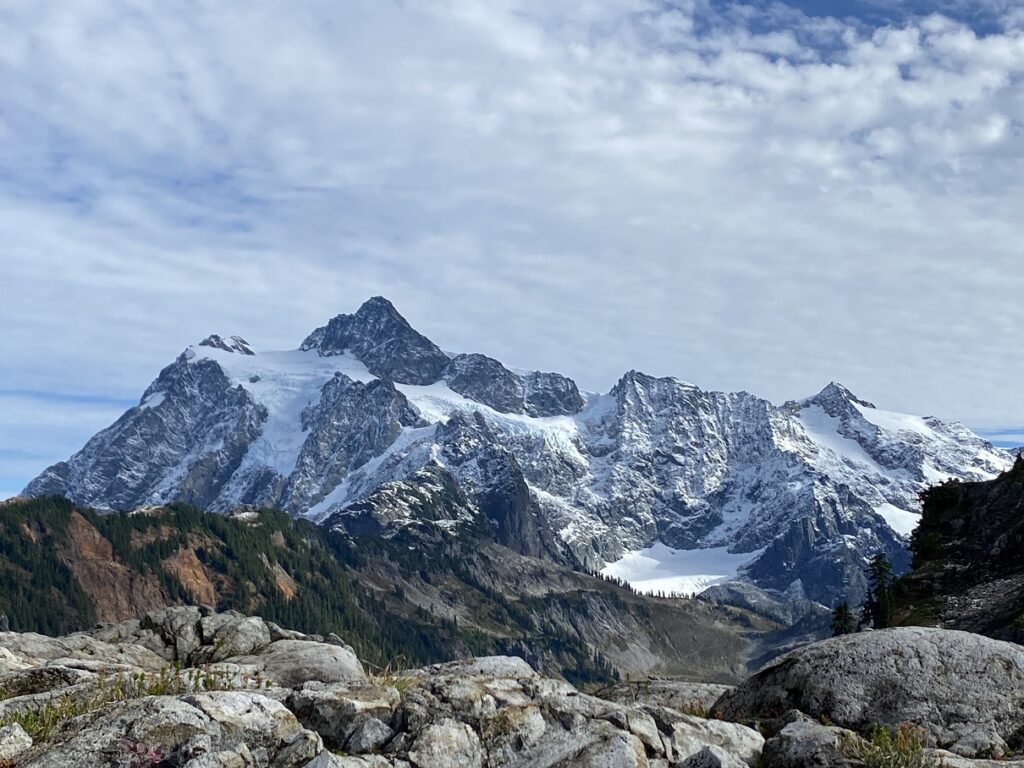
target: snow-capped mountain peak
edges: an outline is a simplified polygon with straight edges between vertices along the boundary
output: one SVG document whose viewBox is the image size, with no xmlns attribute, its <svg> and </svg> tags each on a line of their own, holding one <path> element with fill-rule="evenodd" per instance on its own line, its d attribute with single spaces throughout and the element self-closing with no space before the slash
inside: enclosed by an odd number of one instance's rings
<svg viewBox="0 0 1024 768">
<path fill-rule="evenodd" d="M 373 495 L 374 519 L 399 527 L 413 512 L 391 515 L 380 507 L 390 498 L 413 498 L 406 491 L 376 494 L 427 469 L 450 480 L 507 543 L 528 554 L 567 559 L 596 569 L 620 561 L 618 575 L 632 563 L 663 563 L 656 581 L 665 589 L 664 568 L 691 571 L 680 584 L 709 584 L 740 572 L 765 587 L 784 590 L 798 584 L 812 598 L 828 601 L 861 588 L 863 558 L 878 550 L 903 559 L 905 538 L 917 520 L 919 490 L 946 477 L 985 479 L 1008 467 L 1011 458 L 957 424 L 882 411 L 834 382 L 812 398 L 776 405 L 747 393 L 710 392 L 685 382 L 630 371 L 605 395 L 582 396 L 572 379 L 554 373 L 514 370 L 482 354 L 447 354 L 408 323 L 387 300 L 376 296 L 350 315 L 338 315 L 309 335 L 298 350 L 256 353 L 241 337 L 208 336 L 163 370 L 136 405 L 68 460 L 49 468 L 27 487 L 26 495 L 60 493 L 92 506 L 120 510 L 179 498 L 221 512 L 246 504 L 269 505 L 341 526 L 357 512 L 365 531 L 368 498 Z"/>
<path fill-rule="evenodd" d="M 848 411 L 850 406 L 858 406 L 875 409 L 875 405 L 859 398 L 845 386 L 837 382 L 833 381 L 812 397 L 801 402 L 805 403 L 816 404 L 821 406 L 832 415 L 838 415 L 838 413 Z"/>
<path fill-rule="evenodd" d="M 235 352 L 245 355 L 254 355 L 255 353 L 245 339 L 237 335 L 231 336 L 226 339 L 216 334 L 212 334 L 199 342 L 199 346 L 205 346 L 214 348 L 229 352 Z"/>
<path fill-rule="evenodd" d="M 301 343 L 300 350 L 316 350 L 321 357 L 350 353 L 365 364 L 374 375 L 407 384 L 429 384 L 437 381 L 449 362 L 448 356 L 426 337 L 414 330 L 386 298 L 378 296 L 368 300 L 352 315 L 339 315 L 331 319 L 327 325 L 316 329 Z"/>
</svg>

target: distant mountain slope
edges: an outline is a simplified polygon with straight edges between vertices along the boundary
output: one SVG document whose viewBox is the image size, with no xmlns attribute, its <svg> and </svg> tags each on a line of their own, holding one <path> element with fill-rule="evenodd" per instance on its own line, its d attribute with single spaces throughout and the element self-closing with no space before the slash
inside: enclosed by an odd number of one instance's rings
<svg viewBox="0 0 1024 768">
<path fill-rule="evenodd" d="M 896 620 L 901 623 L 934 625 L 977 632 L 1002 639 L 1024 642 L 1024 461 L 1019 456 L 1013 467 L 995 480 L 975 483 L 951 482 L 936 487 L 925 493 L 922 521 L 913 538 L 913 569 L 900 583 L 897 599 Z"/>
<path fill-rule="evenodd" d="M 69 459 L 46 470 L 25 489 L 28 496 L 59 494 L 95 507 L 120 510 L 178 500 L 223 512 L 245 504 L 272 506 L 315 520 L 365 514 L 365 500 L 380 489 L 434 466 L 453 476 L 471 508 L 483 510 L 505 532 L 503 543 L 520 552 L 592 569 L 611 568 L 632 579 L 631 563 L 644 562 L 653 582 L 670 591 L 745 574 L 764 588 L 801 591 L 827 604 L 846 594 L 857 600 L 863 590 L 862 563 L 866 556 L 882 550 L 900 565 L 905 538 L 918 519 L 920 490 L 944 478 L 987 479 L 1009 466 L 1009 456 L 960 425 L 881 411 L 834 383 L 812 398 L 778 406 L 749 394 L 708 392 L 681 381 L 630 371 L 605 395 L 581 393 L 571 380 L 559 374 L 513 370 L 482 354 L 450 355 L 412 328 L 387 300 L 379 297 L 313 331 L 294 352 L 260 352 L 238 337 L 210 336 L 164 369 L 134 407 Z M 686 551 L 707 550 L 688 560 Z"/>
<path fill-rule="evenodd" d="M 538 559 L 522 556 L 494 542 L 490 526 L 469 520 L 457 531 L 445 531 L 447 497 L 438 496 L 438 519 L 404 526 L 392 536 L 356 537 L 270 510 L 214 515 L 180 503 L 124 515 L 102 515 L 57 497 L 0 502 L 0 614 L 6 614 L 13 630 L 58 634 L 136 617 L 164 605 L 199 604 L 257 614 L 275 622 L 320 634 L 337 633 L 374 664 L 414 665 L 474 655 L 509 654 L 521 656 L 537 668 L 580 682 L 606 682 L 620 675 L 653 673 L 732 681 L 742 678 L 748 645 L 739 633 L 775 629 L 778 624 L 742 610 L 640 596 L 614 584 Z M 410 483 L 402 495 L 427 494 Z"/>
</svg>

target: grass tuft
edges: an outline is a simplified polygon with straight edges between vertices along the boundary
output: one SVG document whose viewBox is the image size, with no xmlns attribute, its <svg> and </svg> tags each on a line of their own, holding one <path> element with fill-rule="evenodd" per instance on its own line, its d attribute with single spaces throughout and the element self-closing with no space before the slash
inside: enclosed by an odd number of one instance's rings
<svg viewBox="0 0 1024 768">
<path fill-rule="evenodd" d="M 867 738 L 846 736 L 842 740 L 840 746 L 842 752 L 848 757 L 856 760 L 863 764 L 865 768 L 939 768 L 940 763 L 924 753 L 925 739 L 925 732 L 911 723 L 904 723 L 895 729 L 885 726 L 875 726 Z"/>
<path fill-rule="evenodd" d="M 393 687 L 402 693 L 417 682 L 417 678 L 409 674 L 409 667 L 404 656 L 399 656 L 389 661 L 385 666 L 381 667 L 366 662 L 366 671 L 369 682 L 375 685 L 383 687 Z"/>
<path fill-rule="evenodd" d="M 203 669 L 181 670 L 177 667 L 165 668 L 158 673 L 141 673 L 99 678 L 93 691 L 81 697 L 66 694 L 27 709 L 8 712 L 0 720 L 0 728 L 17 722 L 36 743 L 49 741 L 62 725 L 73 718 L 88 714 L 111 704 L 152 696 L 174 695 L 214 690 L 259 689 L 263 684 L 262 678 L 246 676 L 238 680 L 230 674 Z"/>
</svg>

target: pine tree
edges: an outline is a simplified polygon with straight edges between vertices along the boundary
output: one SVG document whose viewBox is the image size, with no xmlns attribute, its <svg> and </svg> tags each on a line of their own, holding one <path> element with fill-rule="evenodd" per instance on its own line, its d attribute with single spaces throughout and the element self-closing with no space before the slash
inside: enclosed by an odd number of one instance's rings
<svg viewBox="0 0 1024 768">
<path fill-rule="evenodd" d="M 871 560 L 868 567 L 868 577 L 869 589 L 868 596 L 863 608 L 861 618 L 861 626 L 871 626 L 876 629 L 891 627 L 892 615 L 892 600 L 893 578 L 892 565 L 884 554 L 878 553 Z"/>
<path fill-rule="evenodd" d="M 833 636 L 839 636 L 853 633 L 856 629 L 856 621 L 854 615 L 847 602 L 843 601 L 837 605 L 832 614 L 832 620 L 831 627 Z"/>
</svg>

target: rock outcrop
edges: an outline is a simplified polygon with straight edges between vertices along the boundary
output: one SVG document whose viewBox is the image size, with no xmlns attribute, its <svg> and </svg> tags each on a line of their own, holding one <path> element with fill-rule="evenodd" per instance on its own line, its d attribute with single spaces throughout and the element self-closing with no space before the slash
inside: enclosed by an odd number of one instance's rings
<svg viewBox="0 0 1024 768">
<path fill-rule="evenodd" d="M 75 718 L 61 732 L 55 745 L 40 743 L 19 758 L 18 768 L 80 768 L 84 766 L 157 765 L 206 766 L 263 766 L 267 768 L 302 768 L 323 749 L 317 734 L 303 728 L 292 714 L 280 703 L 258 693 L 245 691 L 218 691 L 178 696 L 152 696 L 113 704 Z"/>
<path fill-rule="evenodd" d="M 514 766 L 721 766 L 755 765 L 764 743 L 759 733 L 742 725 L 698 718 L 657 703 L 611 701 L 583 694 L 565 681 L 541 676 L 519 657 L 482 657 L 369 678 L 341 639 L 302 635 L 258 618 L 184 607 L 154 611 L 143 618 L 60 638 L 12 633 L 0 633 L 0 685 L 6 697 L 0 704 L 0 756 L 21 768 L 69 768 L 86 765 L 108 768 L 127 765 L 196 768 L 256 766 L 263 768 L 336 768 L 340 766 L 414 766 L 418 768 Z"/>
<path fill-rule="evenodd" d="M 917 758 L 967 768 L 1021 763 L 976 759 L 979 754 L 998 756 L 1018 748 L 1024 725 L 1024 650 L 995 641 L 942 630 L 879 631 L 822 643 L 793 654 L 719 698 L 708 718 L 686 702 L 706 700 L 715 689 L 700 684 L 663 681 L 649 687 L 636 682 L 604 690 L 603 697 L 585 694 L 564 680 L 542 676 L 520 657 L 493 656 L 368 675 L 341 639 L 300 634 L 259 618 L 192 608 L 156 610 L 142 619 L 59 638 L 0 632 L 0 760 L 5 768 L 125 768 L 643 768 L 855 768 L 860 750 L 877 748 L 868 739 L 878 727 L 897 723 L 954 752 L 914 747 Z"/>
<path fill-rule="evenodd" d="M 558 374 L 542 372 L 514 373 L 497 361 L 482 354 L 458 354 L 452 358 L 445 372 L 445 379 L 450 389 L 471 399 L 486 405 L 501 413 L 525 414 L 536 417 L 571 415 L 581 410 L 585 403 L 576 385 L 572 380 Z"/>
<path fill-rule="evenodd" d="M 925 729 L 930 746 L 938 746 L 967 757 L 1004 755 L 1024 748 L 1024 647 L 967 633 L 931 628 L 901 628 L 868 632 L 830 639 L 792 652 L 720 698 L 714 706 L 715 713 L 729 720 L 747 721 L 776 719 L 791 709 L 854 731 L 866 731 L 877 725 L 897 726 L 907 721 Z"/>
</svg>

